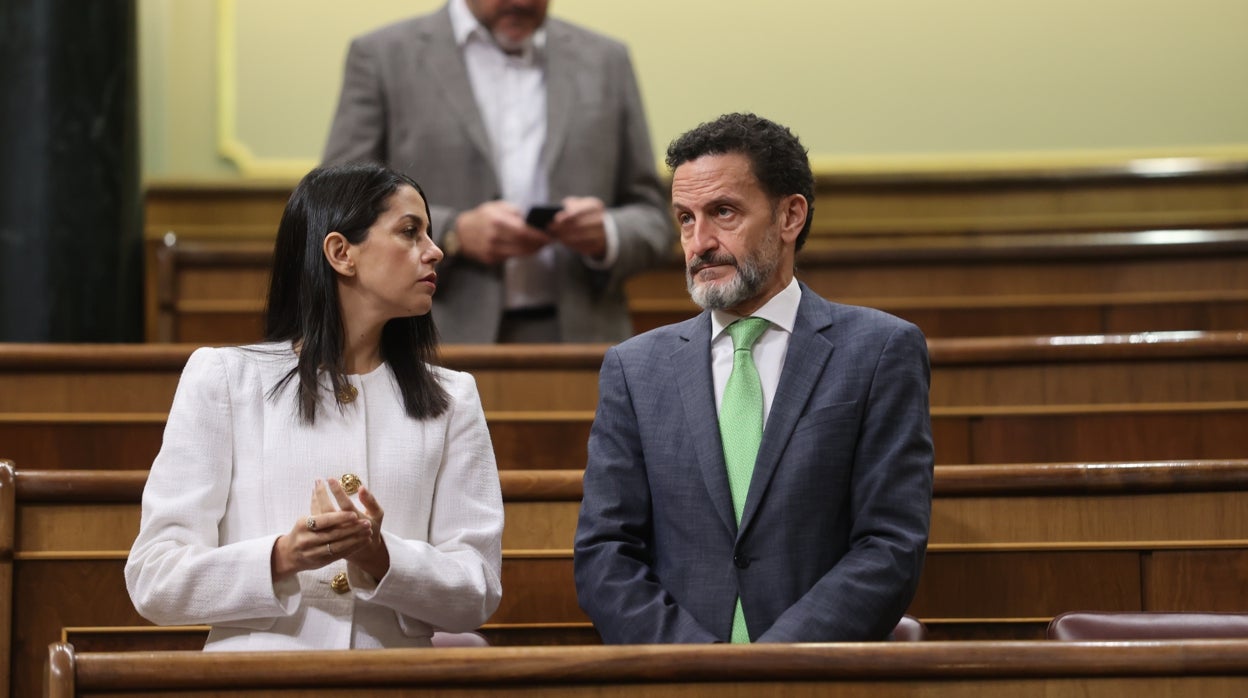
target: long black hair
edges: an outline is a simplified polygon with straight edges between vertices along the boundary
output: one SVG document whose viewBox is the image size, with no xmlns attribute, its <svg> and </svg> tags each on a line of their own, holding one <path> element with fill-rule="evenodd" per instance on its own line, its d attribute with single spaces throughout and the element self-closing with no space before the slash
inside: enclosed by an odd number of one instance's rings
<svg viewBox="0 0 1248 698">
<path fill-rule="evenodd" d="M 360 244 L 399 187 L 412 186 L 424 200 L 428 218 L 428 202 L 421 187 L 408 176 L 374 164 L 355 164 L 315 168 L 302 178 L 287 203 L 278 228 L 265 319 L 265 340 L 273 342 L 290 342 L 299 346 L 298 364 L 270 392 L 271 396 L 297 376 L 299 415 L 307 424 L 315 423 L 320 371 L 327 372 L 333 394 L 348 388 L 343 362 L 344 331 L 335 272 L 323 254 L 323 241 L 330 232 L 338 231 L 352 244 Z M 449 406 L 450 398 L 428 365 L 436 359 L 437 334 L 430 312 L 425 315 L 392 319 L 382 328 L 381 355 L 398 381 L 407 414 L 416 420 L 441 415 Z"/>
</svg>

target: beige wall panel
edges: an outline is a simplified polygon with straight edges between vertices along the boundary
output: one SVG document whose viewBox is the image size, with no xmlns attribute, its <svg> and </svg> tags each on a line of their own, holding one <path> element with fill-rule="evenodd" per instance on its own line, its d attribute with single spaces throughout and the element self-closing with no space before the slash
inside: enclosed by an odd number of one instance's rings
<svg viewBox="0 0 1248 698">
<path fill-rule="evenodd" d="M 1239 88 L 1248 51 L 1240 33 L 1248 23 L 1248 5 L 1237 0 L 1130 0 L 1022 2 L 959 0 L 931 3 L 903 0 L 814 2 L 807 0 L 701 2 L 554 0 L 551 13 L 605 32 L 631 46 L 657 152 L 684 129 L 726 111 L 755 110 L 794 127 L 822 166 L 850 169 L 946 167 L 951 158 L 969 166 L 1149 155 L 1244 155 L 1248 150 L 1248 93 Z M 326 0 L 140 0 L 143 143 L 146 177 L 291 177 L 319 159 L 339 89 L 347 41 L 376 26 L 438 7 L 436 0 L 368 0 L 347 4 Z"/>
</svg>

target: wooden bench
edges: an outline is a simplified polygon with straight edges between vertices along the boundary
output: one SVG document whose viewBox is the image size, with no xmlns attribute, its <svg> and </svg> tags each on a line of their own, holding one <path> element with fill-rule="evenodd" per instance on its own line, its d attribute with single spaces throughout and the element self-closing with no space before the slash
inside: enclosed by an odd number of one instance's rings
<svg viewBox="0 0 1248 698">
<path fill-rule="evenodd" d="M 840 302 L 879 308 L 917 323 L 929 337 L 1113 333 L 1155 330 L 1211 330 L 1248 328 L 1248 229 L 1137 231 L 1029 234 L 913 235 L 818 241 L 798 256 L 799 277 L 823 296 Z M 683 319 L 699 312 L 686 292 L 682 264 L 676 261 L 630 280 L 629 295 L 637 332 Z"/>
<path fill-rule="evenodd" d="M 923 619 L 934 638 L 1000 637 L 1043 637 L 1044 625 L 1055 613 L 1074 608 L 1117 610 L 1235 610 L 1241 606 L 1239 580 L 1248 570 L 1248 460 L 1215 461 L 938 466 L 936 470 L 932 526 L 926 569 L 910 613 Z M 572 594 L 571 548 L 579 502 L 579 472 L 528 472 L 530 500 L 509 500 L 504 542 L 513 584 L 524 581 L 523 589 L 506 595 L 497 617 L 534 623 L 553 619 L 569 624 L 583 619 Z M 496 641 L 505 642 L 506 629 L 495 630 Z"/>
<path fill-rule="evenodd" d="M 1231 610 L 1243 607 L 1239 582 L 1248 572 L 1248 460 L 1226 461 L 945 466 L 937 467 L 928 560 L 911 613 L 926 622 L 933 639 L 1039 639 L 1051 617 L 1065 610 Z M 6 569 L 12 580 L 0 614 L 11 612 L 14 695 L 29 695 L 37 684 L 36 668 L 46 644 L 64 638 L 107 649 L 202 646 L 203 628 L 153 630 L 132 608 L 121 571 L 139 522 L 139 502 L 146 471 L 17 471 L 0 467 L 1 520 L 11 520 Z M 595 643 L 598 638 L 576 602 L 572 576 L 572 540 L 580 496 L 580 472 L 564 470 L 501 472 L 507 522 L 504 533 L 503 603 L 483 631 L 494 645 Z"/>
<path fill-rule="evenodd" d="M 0 343 L 0 413 L 27 412 L 87 413 L 92 412 L 167 413 L 185 362 L 198 345 L 180 344 L 40 344 Z M 473 373 L 485 409 L 503 410 L 534 409 L 540 410 L 567 409 L 569 405 L 592 410 L 596 402 L 597 374 L 607 345 L 596 344 L 532 345 L 522 348 L 499 345 L 459 345 L 442 347 L 440 362 L 450 368 Z"/>
<path fill-rule="evenodd" d="M 826 298 L 846 303 L 879 308 L 917 323 L 929 337 L 1112 333 L 1158 330 L 1223 330 L 1248 328 L 1248 228 L 1194 230 L 1153 230 L 1086 233 L 878 236 L 857 240 L 815 240 L 798 258 L 798 277 Z M 172 235 L 155 254 L 157 263 L 155 329 L 147 338 L 156 342 L 245 343 L 262 337 L 262 317 L 271 263 L 271 242 L 180 242 Z M 638 332 L 691 317 L 700 311 L 689 299 L 679 258 L 628 282 L 633 327 Z"/>
<path fill-rule="evenodd" d="M 1220 158 L 1174 157 L 1103 162 L 1046 163 L 950 168 L 915 167 L 908 170 L 860 171 L 844 164 L 815 168 L 816 213 L 812 231 L 814 237 L 857 237 L 923 233 L 957 235 L 985 231 L 1075 231 L 1228 225 L 1248 221 L 1248 163 Z M 232 181 L 226 182 L 156 181 L 145 186 L 145 238 L 157 241 L 170 229 L 201 237 L 230 237 L 241 239 L 272 236 L 295 181 L 278 182 Z"/>
<path fill-rule="evenodd" d="M 754 696 L 765 698 L 824 695 L 882 698 L 908 696 L 957 697 L 1081 695 L 1102 698 L 1146 698 L 1181 695 L 1217 698 L 1242 696 L 1248 689 L 1248 640 L 1222 640 L 1116 644 L 1037 642 L 844 643 L 817 645 L 716 645 L 317 651 L 278 653 L 220 653 L 180 652 L 80 653 L 66 643 L 47 647 L 48 698 L 106 695 L 269 696 L 333 698 L 424 693 L 465 698 L 522 694 L 548 696 L 727 698 Z"/>
<path fill-rule="evenodd" d="M 1109 404 L 1139 402 L 1248 401 L 1248 331 L 1140 334 L 934 339 L 928 341 L 932 370 L 931 403 L 934 407 L 955 406 Z M 25 414 L 31 428 L 63 414 L 109 413 L 167 414 L 181 370 L 195 346 L 183 344 L 79 345 L 0 343 L 0 414 Z M 453 345 L 442 348 L 441 362 L 448 367 L 473 373 L 486 411 L 594 410 L 597 402 L 597 379 L 606 345 L 541 345 L 519 346 Z"/>
<path fill-rule="evenodd" d="M 932 407 L 932 424 L 937 464 L 964 464 L 1059 461 L 1232 458 L 1245 455 L 1243 429 L 1248 422 L 1248 401 L 1071 405 Z M 148 468 L 160 448 L 165 418 L 163 413 L 17 413 L 0 415 L 0 456 L 43 469 L 75 468 L 86 462 L 96 469 Z M 594 416 L 593 411 L 525 411 L 487 411 L 486 416 L 499 469 L 580 469 L 586 466 L 588 439 Z"/>
</svg>

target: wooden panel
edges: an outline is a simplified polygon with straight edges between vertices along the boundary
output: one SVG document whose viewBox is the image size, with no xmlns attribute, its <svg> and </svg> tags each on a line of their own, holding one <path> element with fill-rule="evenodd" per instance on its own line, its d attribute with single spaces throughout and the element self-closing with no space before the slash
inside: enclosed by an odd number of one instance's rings
<svg viewBox="0 0 1248 698">
<path fill-rule="evenodd" d="M 484 626 L 480 631 L 487 639 L 491 646 L 506 647 L 564 646 L 585 645 L 602 645 L 602 638 L 589 622 L 560 624 L 556 623 L 547 623 L 526 625 Z"/>
<path fill-rule="evenodd" d="M 13 599 L 14 630 L 13 634 L 11 695 L 15 698 L 41 695 L 41 672 L 48 644 L 59 640 L 62 628 L 67 626 L 130 625 L 148 625 L 133 608 L 126 591 L 123 572 L 124 559 L 110 560 L 21 560 L 15 567 Z"/>
<path fill-rule="evenodd" d="M 994 238 L 977 237 L 967 241 L 965 252 L 945 247 L 925 248 L 923 238 L 900 238 L 891 242 L 897 252 L 894 259 L 850 261 L 844 258 L 873 249 L 833 243 L 828 247 L 829 260 L 814 257 L 818 264 L 803 262 L 804 251 L 798 255 L 799 278 L 819 293 L 832 300 L 940 297 L 952 298 L 1045 296 L 1130 296 L 1136 294 L 1181 294 L 1202 291 L 1232 291 L 1244 288 L 1248 250 L 1203 249 L 1199 243 L 1171 246 L 1166 257 L 1144 256 L 1126 245 L 1151 245 L 1150 232 L 1075 236 L 1009 236 L 990 248 Z M 929 259 L 902 258 L 906 245 L 932 252 Z M 1036 244 L 1050 240 L 1053 247 L 1082 238 L 1082 245 L 1047 250 Z M 1103 247 L 1098 251 L 1090 243 L 1098 240 Z M 1165 236 L 1168 231 L 1155 231 L 1155 237 Z"/>
<path fill-rule="evenodd" d="M 1062 168 L 1064 173 L 943 172 L 869 176 L 828 174 L 817 179 L 816 220 L 820 236 L 836 237 L 896 234 L 900 232 L 963 233 L 976 231 L 1083 230 L 1163 226 L 1185 227 L 1243 222 L 1248 204 L 1248 185 L 1242 173 L 1224 172 L 1212 178 L 1186 175 L 1147 178 L 1139 173 L 1129 174 L 1129 164 L 1110 177 L 1097 176 L 1088 168 Z M 819 211 L 835 215 L 820 216 Z"/>
<path fill-rule="evenodd" d="M 993 463 L 1175 460 L 1236 458 L 1245 455 L 1241 430 L 1248 416 L 1248 402 L 1101 405 L 932 407 L 932 427 L 937 465 Z M 0 435 L 9 434 L 11 441 L 0 441 L 1 453 L 30 469 L 146 469 L 156 455 L 163 430 L 159 415 L 22 413 L 0 416 Z M 487 411 L 486 418 L 498 464 L 501 470 L 583 469 L 586 463 L 593 411 L 534 411 Z M 120 439 L 131 436 L 135 438 L 121 446 Z"/>
<path fill-rule="evenodd" d="M 598 370 L 601 364 L 601 352 L 592 367 L 577 371 L 572 370 L 517 373 L 513 371 L 477 369 L 472 370 L 483 404 L 487 410 L 595 410 L 597 402 Z"/>
<path fill-rule="evenodd" d="M 931 546 L 912 613 L 932 622 L 933 638 L 1031 638 L 1049 617 L 1066 609 L 1141 610 L 1174 604 L 1192 608 L 1218 608 L 1240 602 L 1248 574 L 1248 463 L 1236 461 L 1221 463 L 1174 463 L 941 467 L 937 469 Z M 16 579 L 13 594 L 15 653 L 15 685 L 36 686 L 38 671 L 31 649 L 56 637 L 62 627 L 147 627 L 131 608 L 121 573 L 125 552 L 137 530 L 141 472 L 19 472 L 15 478 L 18 498 Z M 486 628 L 497 644 L 573 642 L 591 637 L 592 629 L 576 601 L 570 549 L 577 511 L 579 473 L 557 471 L 509 471 L 504 478 L 508 525 L 504 532 L 503 601 Z M 123 640 L 137 648 L 153 638 Z"/>
<path fill-rule="evenodd" d="M 1054 362 L 1047 364 L 1037 362 L 966 365 L 939 364 L 934 357 L 930 398 L 932 406 L 1019 405 L 1084 405 L 1114 403 L 1245 401 L 1248 397 L 1248 362 L 1224 358 L 1189 357 L 1151 360 L 1083 362 L 1078 361 Z"/>
<path fill-rule="evenodd" d="M 251 302 L 253 312 L 262 312 L 269 285 L 269 265 L 248 268 L 230 267 L 191 267 L 178 270 L 178 301 L 193 304 L 206 299 L 217 300 L 239 300 Z M 271 250 L 266 250 L 264 254 L 271 255 Z"/>
<path fill-rule="evenodd" d="M 1248 302 L 1241 299 L 1227 299 L 1220 302 L 1179 302 L 1153 307 L 1141 305 L 1112 305 L 1105 308 L 1105 320 L 1102 331 L 1108 333 L 1135 332 L 1159 329 L 1196 329 L 1212 331 L 1248 329 Z"/>
<path fill-rule="evenodd" d="M 935 461 L 936 465 L 974 463 L 974 453 L 971 446 L 972 424 L 973 416 L 931 414 L 931 424 Z"/>
<path fill-rule="evenodd" d="M 1045 640 L 1047 625 L 1051 619 L 1046 617 L 1037 620 L 989 619 L 948 619 L 926 618 L 923 622 L 928 627 L 928 641 L 998 641 Z"/>
<path fill-rule="evenodd" d="M 105 420 L 84 420 L 82 415 L 56 415 L 11 420 L 0 414 L 0 452 L 26 469 L 86 469 L 119 470 L 149 467 L 159 450 L 163 436 L 165 417 L 164 413 L 155 413 L 146 418 L 115 414 Z"/>
<path fill-rule="evenodd" d="M 1248 415 L 1242 408 L 1232 409 L 1185 410 L 1177 408 L 1161 411 L 1075 412 L 1064 414 L 983 414 L 971 423 L 971 463 L 1015 462 L 1112 461 L 1167 459 L 1231 458 L 1245 455 L 1243 431 Z"/>
<path fill-rule="evenodd" d="M 486 623 L 492 625 L 585 622 L 589 620 L 577 603 L 573 573 L 571 551 L 565 553 L 504 558 L 502 580 L 504 592 L 500 607 Z"/>
<path fill-rule="evenodd" d="M 1233 490 L 1224 492 L 1204 492 L 1106 495 L 1100 496 L 1088 494 L 1035 496 L 934 497 L 929 545 L 1015 545 L 1072 544 L 1114 541 L 1121 544 L 1224 540 L 1248 544 L 1248 491 Z"/>
<path fill-rule="evenodd" d="M 922 618 L 992 618 L 1049 617 L 1066 610 L 1079 609 L 1112 610 L 1142 610 L 1138 553 L 1129 551 L 1007 552 L 970 553 L 929 551 L 916 596 L 907 613 Z"/>
<path fill-rule="evenodd" d="M 62 629 L 62 641 L 70 643 L 80 652 L 186 651 L 199 651 L 203 649 L 208 633 L 206 627 L 194 626 L 168 628 L 143 626 L 122 626 L 98 627 L 67 627 Z"/>
<path fill-rule="evenodd" d="M 148 412 L 169 410 L 181 370 L 180 366 L 175 370 L 140 372 L 95 371 L 33 372 L 5 372 L 2 377 L 3 390 L 0 390 L 0 411 L 8 412 L 125 411 Z"/>
<path fill-rule="evenodd" d="M 1135 331 L 1240 329 L 1248 326 L 1248 229 L 1142 229 L 1110 232 L 946 235 L 900 234 L 847 239 L 815 236 L 799 258 L 798 276 L 817 293 L 839 302 L 880 308 L 917 323 L 929 337 L 1071 334 Z M 271 252 L 264 245 L 241 248 L 232 240 L 227 243 L 186 243 L 160 249 L 167 261 L 153 268 L 161 277 L 148 283 L 160 290 L 159 315 L 148 341 L 249 342 L 258 339 Z M 635 332 L 692 317 L 698 310 L 688 297 L 678 256 L 629 282 L 628 289 Z"/>
<path fill-rule="evenodd" d="M 1020 407 L 1020 415 L 1006 411 L 980 412 L 967 408 L 948 410 L 935 407 L 932 425 L 937 464 L 1045 461 L 1180 459 L 1234 457 L 1243 453 L 1237 438 L 1242 412 L 1238 410 L 1184 412 L 1176 404 L 1174 413 L 1143 413 L 1121 412 L 1098 413 L 1088 408 L 1070 407 L 1068 412 L 1035 413 L 1037 408 Z M 26 469 L 147 469 L 158 453 L 165 421 L 162 414 L 78 413 L 0 414 L 0 452 Z M 585 467 L 592 412 L 531 412 L 491 412 L 486 414 L 500 469 L 579 469 Z"/>
<path fill-rule="evenodd" d="M 505 524 L 503 534 L 503 549 L 508 550 L 572 550 L 580 503 L 579 495 L 575 500 L 554 502 L 505 502 Z"/>
<path fill-rule="evenodd" d="M 61 552 L 94 551 L 128 551 L 138 533 L 141 513 L 137 502 L 110 504 L 75 503 L 71 506 L 52 503 L 42 504 L 26 503 L 19 506 L 17 513 L 17 531 L 18 549 L 22 551 Z"/>
<path fill-rule="evenodd" d="M 518 469 L 539 469 L 584 468 L 588 458 L 588 438 L 593 419 L 593 412 L 558 412 L 545 414 L 533 412 L 487 412 L 487 421 L 496 456 L 501 468 Z"/>
<path fill-rule="evenodd" d="M 929 337 L 969 337 L 1056 334 L 1099 334 L 1104 332 L 1100 308 L 1095 306 L 1062 306 L 1057 299 L 1048 304 L 1022 308 L 1012 307 L 987 307 L 923 308 L 901 307 L 878 303 L 873 306 L 916 324 Z M 1151 330 L 1194 330 L 1207 328 L 1183 326 L 1172 327 L 1159 324 L 1147 328 Z"/>
<path fill-rule="evenodd" d="M 1248 550 L 1224 551 L 1177 550 L 1173 551 L 1155 551 L 1146 557 L 1143 571 L 1145 584 L 1145 611 L 1211 611 L 1244 612 L 1248 607 L 1245 591 L 1248 587 Z"/>
<path fill-rule="evenodd" d="M 1092 300 L 1065 298 L 1058 294 L 1013 299 L 953 298 L 906 299 L 868 298 L 842 298 L 849 304 L 877 308 L 916 324 L 928 338 L 987 337 L 1088 334 L 1158 331 L 1215 331 L 1238 330 L 1248 327 L 1248 300 L 1242 294 L 1228 298 L 1225 293 L 1212 293 L 1198 299 L 1158 297 L 1144 301 L 1107 295 Z M 216 302 L 180 307 L 171 325 L 177 333 L 152 340 L 213 344 L 241 344 L 259 341 L 262 336 L 262 320 L 259 307 L 252 308 L 229 302 Z M 629 309 L 634 332 L 639 333 L 694 317 L 700 310 L 683 304 L 676 308 L 663 304 L 639 304 Z"/>
<path fill-rule="evenodd" d="M 263 336 L 263 319 L 259 312 L 247 312 L 243 313 L 211 310 L 210 311 L 179 314 L 175 321 L 176 332 L 174 336 L 181 342 L 205 345 L 222 344 L 245 344 L 260 341 Z"/>
<path fill-rule="evenodd" d="M 935 406 L 1082 404 L 1248 400 L 1248 331 L 1216 333 L 1147 333 L 1116 335 L 929 339 L 933 375 L 931 402 Z M 140 412 L 166 414 L 181 370 L 194 345 L 41 345 L 0 343 L 0 413 Z M 533 347 L 464 345 L 442 347 L 443 364 L 473 373 L 486 410 L 592 410 L 596 407 L 597 375 L 606 345 L 549 345 Z"/>
<path fill-rule="evenodd" d="M 1243 163 L 1183 158 L 1184 165 L 1160 162 L 1160 168 L 1141 171 L 1139 160 L 1111 163 L 1076 162 L 1041 166 L 866 172 L 822 170 L 815 173 L 816 211 L 811 236 L 837 239 L 925 232 L 934 234 L 1003 231 L 1116 229 L 1168 225 L 1188 227 L 1248 221 L 1248 181 Z M 148 183 L 145 194 L 145 237 L 157 243 L 170 230 L 188 239 L 272 239 L 283 207 L 295 183 L 291 181 L 262 183 L 165 181 Z"/>
<path fill-rule="evenodd" d="M 149 182 L 145 188 L 145 215 L 146 237 L 158 239 L 176 227 L 196 224 L 221 236 L 239 237 L 245 234 L 255 236 L 264 231 L 274 235 L 285 204 L 294 186 L 293 182 L 262 183 L 232 181 L 228 182 Z"/>
</svg>

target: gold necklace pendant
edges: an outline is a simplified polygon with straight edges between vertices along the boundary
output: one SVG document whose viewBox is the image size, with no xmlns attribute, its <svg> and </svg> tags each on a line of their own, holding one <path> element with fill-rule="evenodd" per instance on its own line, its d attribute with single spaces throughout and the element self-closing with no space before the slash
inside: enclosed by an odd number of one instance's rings
<svg viewBox="0 0 1248 698">
<path fill-rule="evenodd" d="M 356 387 L 350 384 L 346 384 L 343 388 L 336 392 L 336 399 L 341 404 L 349 404 L 355 400 L 358 395 L 358 391 Z"/>
</svg>

